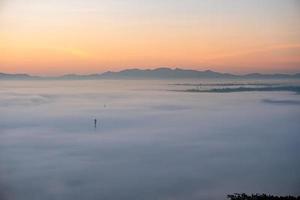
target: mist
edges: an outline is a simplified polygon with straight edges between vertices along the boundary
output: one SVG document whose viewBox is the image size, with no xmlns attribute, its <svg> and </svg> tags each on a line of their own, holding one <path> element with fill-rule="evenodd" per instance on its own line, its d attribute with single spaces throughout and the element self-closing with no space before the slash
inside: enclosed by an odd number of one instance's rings
<svg viewBox="0 0 300 200">
<path fill-rule="evenodd" d="M 230 93 L 194 93 L 170 91 L 182 87 L 175 81 L 132 81 L 128 80 L 118 81 L 101 81 L 3 81 L 0 85 L 0 199 L 7 200 L 76 200 L 87 199 L 91 200 L 102 199 L 115 200 L 150 199 L 192 199 L 225 199 L 227 194 L 238 192 L 255 193 L 269 193 L 277 195 L 300 195 L 300 161 L 299 157 L 300 129 L 300 95 L 287 91 L 254 91 Z M 219 82 L 208 85 L 228 85 L 228 83 Z M 93 123 L 96 117 L 98 122 L 96 130 Z"/>
</svg>

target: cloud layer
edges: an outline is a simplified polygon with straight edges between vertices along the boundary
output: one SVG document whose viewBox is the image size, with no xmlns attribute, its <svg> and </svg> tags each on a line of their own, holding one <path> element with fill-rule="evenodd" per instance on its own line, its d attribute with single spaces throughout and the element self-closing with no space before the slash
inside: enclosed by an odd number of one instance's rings
<svg viewBox="0 0 300 200">
<path fill-rule="evenodd" d="M 269 93 L 191 93 L 169 92 L 165 89 L 173 86 L 165 82 L 97 81 L 46 82 L 11 82 L 0 88 L 0 199 L 33 200 L 37 199 L 50 200 L 55 199 L 59 200 L 134 199 L 224 199 L 227 194 L 236 192 L 286 194 L 299 194 L 300 178 L 300 161 L 298 157 L 300 137 L 298 133 L 300 112 L 299 107 L 286 102 L 299 102 L 299 95 L 279 92 Z M 94 117 L 100 122 L 96 131 L 93 126 Z M 285 101 L 284 106 L 278 106 L 275 102 Z"/>
</svg>

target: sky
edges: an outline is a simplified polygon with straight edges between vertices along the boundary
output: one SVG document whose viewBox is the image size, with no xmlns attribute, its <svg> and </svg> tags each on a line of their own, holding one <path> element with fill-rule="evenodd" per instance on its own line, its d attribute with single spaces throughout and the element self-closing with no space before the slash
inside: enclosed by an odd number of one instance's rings
<svg viewBox="0 0 300 200">
<path fill-rule="evenodd" d="M 300 1 L 295 0 L 162 0 L 0 0 L 0 72 L 11 73 L 25 73 L 41 75 L 57 75 L 69 73 L 87 74 L 121 70 L 127 68 L 141 68 L 174 67 L 202 70 L 214 70 L 223 72 L 240 73 L 260 72 L 267 73 L 291 73 L 300 72 Z"/>
</svg>

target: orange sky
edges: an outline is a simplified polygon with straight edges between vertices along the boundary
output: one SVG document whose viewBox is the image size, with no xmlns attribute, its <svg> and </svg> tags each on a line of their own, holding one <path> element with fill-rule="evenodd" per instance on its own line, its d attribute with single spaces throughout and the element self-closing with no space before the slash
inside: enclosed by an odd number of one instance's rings
<svg viewBox="0 0 300 200">
<path fill-rule="evenodd" d="M 104 0 L 100 1 L 92 0 L 55 0 L 51 1 L 43 0 L 1 0 L 0 5 L 0 72 L 15 73 L 25 73 L 45 75 L 55 75 L 69 73 L 78 73 L 82 74 L 97 73 L 109 70 L 120 70 L 126 68 L 152 68 L 166 66 L 204 70 L 208 69 L 226 72 L 242 73 L 255 72 L 264 72 L 268 73 L 281 72 L 300 72 L 300 3 L 296 0 L 247 0 L 243 1 L 227 0 L 188 0 L 184 1 L 174 0 Z"/>
</svg>

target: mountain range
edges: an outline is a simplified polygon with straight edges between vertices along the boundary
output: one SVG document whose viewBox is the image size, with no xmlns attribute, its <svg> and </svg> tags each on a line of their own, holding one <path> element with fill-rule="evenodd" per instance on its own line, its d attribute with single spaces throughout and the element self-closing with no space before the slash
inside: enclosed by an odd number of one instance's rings
<svg viewBox="0 0 300 200">
<path fill-rule="evenodd" d="M 266 74 L 254 73 L 242 75 L 239 75 L 227 73 L 222 73 L 209 70 L 203 71 L 182 69 L 178 68 L 174 69 L 168 68 L 158 68 L 156 69 L 128 69 L 117 72 L 108 71 L 101 74 L 77 75 L 79 74 L 68 74 L 61 76 L 53 77 L 49 77 L 33 76 L 26 74 L 12 74 L 0 73 L 0 80 L 85 80 L 108 79 L 198 79 L 202 78 L 211 79 L 273 79 L 300 79 L 300 73 L 292 74 Z"/>
</svg>

